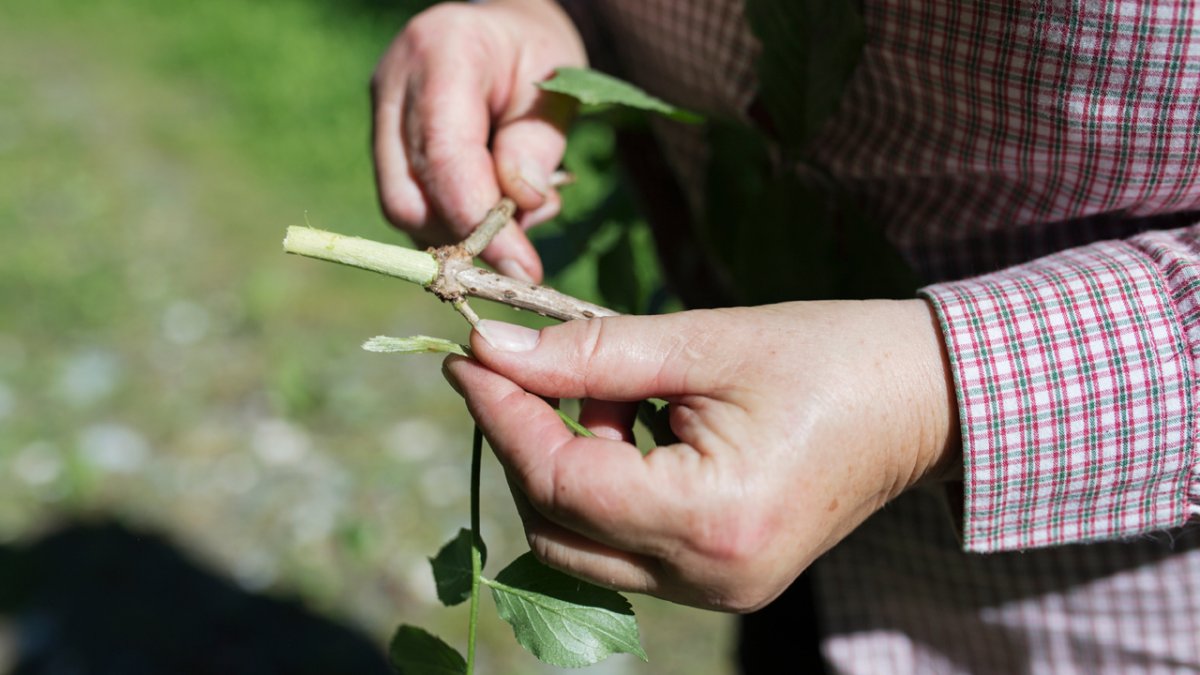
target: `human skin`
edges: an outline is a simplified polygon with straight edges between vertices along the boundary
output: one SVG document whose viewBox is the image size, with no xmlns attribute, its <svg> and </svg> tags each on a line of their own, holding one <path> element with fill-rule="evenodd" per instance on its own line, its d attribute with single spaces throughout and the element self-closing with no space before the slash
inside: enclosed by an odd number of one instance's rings
<svg viewBox="0 0 1200 675">
<path fill-rule="evenodd" d="M 538 331 L 487 321 L 472 336 L 473 359 L 451 357 L 445 364 L 446 377 L 463 396 L 506 471 L 533 551 L 545 563 L 608 587 L 657 595 L 677 602 L 727 611 L 757 610 L 783 591 L 799 573 L 885 503 L 906 490 L 950 476 L 958 464 L 958 421 L 942 337 L 927 302 L 917 300 L 791 303 L 763 307 L 687 312 L 658 317 L 619 317 L 567 323 Z M 553 215 L 559 201 L 544 179 L 560 160 L 569 108 L 532 86 L 558 66 L 583 64 L 583 48 L 570 22 L 553 3 L 542 0 L 441 5 L 415 18 L 391 46 L 373 77 L 375 162 L 381 205 L 390 219 L 425 244 L 461 240 L 502 193 L 513 197 L 523 210 L 522 226 Z M 670 423 L 681 443 L 655 449 L 644 457 L 630 442 L 635 402 L 651 396 L 671 401 Z M 482 256 L 504 274 L 540 281 L 541 264 L 520 227 L 509 225 Z M 601 438 L 587 439 L 571 435 L 545 399 L 585 398 L 580 421 Z"/>
<path fill-rule="evenodd" d="M 548 178 L 561 160 L 565 142 L 564 131 L 575 109 L 567 97 L 538 90 L 533 83 L 549 78 L 557 66 L 586 66 L 585 51 L 576 29 L 556 3 L 545 0 L 510 0 L 480 4 L 448 3 L 431 8 L 411 20 L 382 57 L 372 78 L 373 148 L 378 194 L 384 215 L 423 245 L 440 245 L 462 240 L 503 194 L 513 198 L 522 211 L 520 222 L 503 228 L 483 254 L 483 260 L 508 276 L 537 283 L 542 279 L 542 265 L 523 229 L 555 216 L 561 203 Z"/>
<path fill-rule="evenodd" d="M 463 396 L 510 478 L 532 550 L 547 564 L 608 587 L 654 595 L 685 604 L 740 613 L 760 608 L 781 593 L 806 567 L 892 498 L 921 484 L 932 484 L 954 474 L 958 460 L 957 415 L 940 333 L 928 304 L 921 300 L 806 302 L 646 317 L 620 317 L 571 322 L 537 331 L 489 320 L 471 338 L 474 359 L 451 357 L 445 364 L 446 377 Z M 671 403 L 670 424 L 680 443 L 655 448 L 644 457 L 630 441 L 635 402 L 653 396 Z M 585 398 L 580 421 L 600 438 L 574 437 L 545 399 Z"/>
</svg>

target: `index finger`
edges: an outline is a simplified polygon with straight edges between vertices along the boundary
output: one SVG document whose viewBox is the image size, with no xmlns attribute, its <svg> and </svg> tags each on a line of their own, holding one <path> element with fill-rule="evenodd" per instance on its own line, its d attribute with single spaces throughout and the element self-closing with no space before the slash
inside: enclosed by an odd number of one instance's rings
<svg viewBox="0 0 1200 675">
<path fill-rule="evenodd" d="M 464 238 L 500 196 L 492 158 L 487 146 L 490 129 L 490 112 L 487 106 L 488 84 L 482 72 L 465 55 L 430 62 L 427 67 L 416 71 L 408 78 L 403 124 L 409 164 L 430 204 L 458 239 Z"/>
<path fill-rule="evenodd" d="M 449 243 L 466 238 L 501 195 L 494 160 L 488 146 L 492 115 L 486 101 L 492 83 L 463 57 L 435 62 L 409 79 L 404 125 L 408 162 L 430 207 L 448 229 Z M 540 281 L 543 272 L 540 259 L 524 232 L 511 221 L 492 240 L 482 257 L 505 274 L 534 282 Z"/>
<path fill-rule="evenodd" d="M 528 393 L 509 380 L 468 358 L 452 357 L 446 360 L 446 373 L 466 399 L 468 407 L 480 425 L 497 456 L 534 507 L 547 518 L 606 545 L 636 553 L 663 555 L 670 534 L 667 530 L 674 524 L 662 481 L 655 478 L 657 466 L 645 461 L 637 448 L 628 443 L 606 439 L 577 437 L 565 427 L 554 409 L 541 398 Z"/>
<path fill-rule="evenodd" d="M 402 126 L 402 112 L 404 108 L 404 86 L 378 89 L 372 86 L 372 145 L 377 191 L 381 208 L 387 219 L 397 225 L 406 225 L 415 234 L 426 225 L 428 218 L 428 207 L 407 159 Z"/>
</svg>

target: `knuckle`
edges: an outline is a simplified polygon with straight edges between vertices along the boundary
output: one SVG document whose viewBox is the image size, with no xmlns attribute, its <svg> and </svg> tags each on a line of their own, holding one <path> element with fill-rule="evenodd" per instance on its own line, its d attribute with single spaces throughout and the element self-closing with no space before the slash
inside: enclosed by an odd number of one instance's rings
<svg viewBox="0 0 1200 675">
<path fill-rule="evenodd" d="M 548 461 L 540 453 L 535 457 L 525 456 L 518 453 L 514 456 L 506 446 L 499 446 L 496 450 L 509 475 L 534 509 L 544 515 L 552 514 L 557 510 L 556 498 L 558 478 L 556 474 L 558 464 L 552 461 Z M 520 389 L 505 396 L 495 403 L 499 410 L 514 409 L 517 397 L 534 396 Z"/>
<path fill-rule="evenodd" d="M 548 538 L 543 536 L 537 529 L 527 528 L 526 533 L 527 541 L 531 551 L 538 561 L 550 567 L 555 567 L 561 563 L 557 554 L 558 548 L 554 546 Z"/>
<path fill-rule="evenodd" d="M 722 567 L 736 573 L 746 572 L 753 569 L 776 536 L 776 529 L 769 520 L 759 516 L 753 507 L 740 502 L 736 507 L 715 509 L 698 518 L 691 530 L 693 534 L 689 545 L 696 553 Z"/>
<path fill-rule="evenodd" d="M 584 332 L 579 345 L 577 359 L 580 370 L 584 377 L 583 387 L 585 396 L 589 396 L 596 389 L 595 381 L 608 374 L 603 371 L 603 351 L 606 345 L 607 319 L 601 319 L 584 322 Z"/>
<path fill-rule="evenodd" d="M 726 515 L 708 516 L 696 525 L 690 546 L 702 556 L 725 566 L 739 566 L 748 555 L 746 538 L 739 534 L 737 525 L 729 521 L 735 519 Z"/>
<path fill-rule="evenodd" d="M 406 26 L 402 34 L 402 38 L 408 50 L 415 56 L 426 55 L 447 50 L 449 41 L 461 35 L 473 20 L 475 12 L 472 8 L 454 3 L 442 3 L 429 8 L 412 18 Z"/>
<path fill-rule="evenodd" d="M 540 467 L 527 467 L 523 479 L 526 484 L 526 493 L 530 501 L 539 513 L 553 520 L 563 517 L 562 502 L 559 493 L 561 486 L 561 481 L 555 469 L 547 470 Z"/>
<path fill-rule="evenodd" d="M 440 3 L 426 9 L 413 16 L 405 26 L 402 34 L 404 38 L 410 42 L 424 39 L 431 33 L 435 34 L 446 27 L 447 21 L 452 21 L 458 8 L 449 3 Z"/>
<path fill-rule="evenodd" d="M 660 377 L 665 377 L 670 374 L 680 381 L 683 387 L 690 388 L 707 379 L 713 378 L 716 371 L 723 376 L 724 360 L 711 358 L 713 354 L 722 352 L 718 343 L 719 339 L 712 331 L 692 331 L 677 335 L 667 348 L 660 372 Z"/>
<path fill-rule="evenodd" d="M 514 468 L 515 478 L 529 502 L 542 515 L 552 516 L 555 511 L 553 479 L 546 480 L 540 468 L 528 465 L 522 465 Z"/>
<path fill-rule="evenodd" d="M 773 600 L 776 595 L 767 588 L 755 584 L 754 588 L 743 586 L 731 591 L 721 599 L 721 609 L 732 613 L 743 614 L 751 613 L 763 608 Z"/>
<path fill-rule="evenodd" d="M 434 174 L 442 174 L 452 171 L 456 168 L 461 152 L 461 147 L 458 140 L 438 122 L 436 117 L 432 117 L 423 121 L 424 129 L 420 144 L 420 153 L 423 157 L 422 164 L 425 170 Z"/>
<path fill-rule="evenodd" d="M 692 530 L 695 534 L 687 544 L 697 556 L 709 562 L 709 569 L 716 571 L 718 582 L 712 585 L 716 592 L 708 599 L 714 607 L 723 611 L 745 613 L 756 611 L 769 603 L 790 583 L 790 579 L 776 579 L 777 572 L 763 561 L 771 558 L 772 542 L 779 539 L 779 531 L 772 519 L 750 510 L 743 504 L 737 508 L 716 509 L 694 523 Z"/>
</svg>

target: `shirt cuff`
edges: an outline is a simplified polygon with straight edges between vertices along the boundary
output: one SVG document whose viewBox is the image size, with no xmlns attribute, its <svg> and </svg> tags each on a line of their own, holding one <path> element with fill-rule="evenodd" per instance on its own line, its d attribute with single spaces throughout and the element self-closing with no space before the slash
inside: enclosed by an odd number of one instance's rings
<svg viewBox="0 0 1200 675">
<path fill-rule="evenodd" d="M 963 545 L 967 551 L 992 552 L 1124 537 L 1182 525 L 1200 504 L 1200 482 L 1193 427 L 1193 360 L 1170 293 L 1152 258 L 1125 242 L 1099 242 L 977 278 L 931 285 L 921 291 L 938 313 L 953 372 L 962 429 L 964 473 Z"/>
</svg>

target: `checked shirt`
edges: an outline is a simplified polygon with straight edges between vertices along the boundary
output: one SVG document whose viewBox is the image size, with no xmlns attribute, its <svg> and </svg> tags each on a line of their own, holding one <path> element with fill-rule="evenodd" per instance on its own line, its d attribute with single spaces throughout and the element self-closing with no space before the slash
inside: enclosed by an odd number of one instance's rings
<svg viewBox="0 0 1200 675">
<path fill-rule="evenodd" d="M 1200 6 L 1190 1 L 863 0 L 866 49 L 836 113 L 814 143 L 814 158 L 860 202 L 928 285 L 920 292 L 938 311 L 952 366 L 962 428 L 965 473 L 959 498 L 917 490 L 891 503 L 813 567 L 826 662 L 838 673 L 1200 672 L 1200 533 L 1194 523 L 1200 513 L 1200 224 Z M 744 119 L 756 92 L 755 61 L 759 47 L 746 25 L 739 0 L 613 0 L 585 4 L 579 23 L 586 36 L 595 23 L 616 38 L 603 45 L 625 76 L 675 104 Z M 664 151 L 696 209 L 703 186 L 704 146 L 697 130 L 658 121 Z"/>
</svg>

